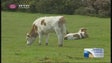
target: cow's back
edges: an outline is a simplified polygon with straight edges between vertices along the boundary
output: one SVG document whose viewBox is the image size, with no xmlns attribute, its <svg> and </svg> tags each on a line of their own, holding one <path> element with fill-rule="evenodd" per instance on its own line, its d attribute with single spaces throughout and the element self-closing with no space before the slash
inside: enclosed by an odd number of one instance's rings
<svg viewBox="0 0 112 63">
<path fill-rule="evenodd" d="M 64 16 L 51 16 L 49 17 L 42 17 L 35 20 L 33 24 L 34 24 L 39 28 L 37 29 L 42 29 L 40 31 L 46 32 L 47 31 L 52 31 L 53 30 L 54 32 L 53 28 L 54 30 L 54 27 L 58 27 L 58 24 L 59 20 Z M 41 23 L 44 22 L 44 24 Z"/>
</svg>

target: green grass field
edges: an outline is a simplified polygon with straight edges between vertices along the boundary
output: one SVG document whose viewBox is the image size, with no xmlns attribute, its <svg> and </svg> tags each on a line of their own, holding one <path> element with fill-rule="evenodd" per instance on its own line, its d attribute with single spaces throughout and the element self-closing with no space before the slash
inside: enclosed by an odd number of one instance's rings
<svg viewBox="0 0 112 63">
<path fill-rule="evenodd" d="M 47 46 L 45 46 L 45 41 L 44 39 L 41 46 L 38 45 L 38 37 L 36 40 L 32 45 L 33 46 L 27 46 L 26 43 L 26 34 L 31 28 L 31 26 L 34 20 L 39 17 L 46 16 L 56 16 L 56 14 L 42 14 L 36 13 L 34 14 L 30 13 L 12 12 L 6 12 L 2 11 L 2 26 L 1 24 L 2 33 L 1 38 L 2 36 L 1 49 L 1 57 L 2 55 L 1 59 L 2 63 L 55 63 L 76 63 L 110 63 L 110 18 L 101 18 L 85 16 L 75 15 L 62 15 L 64 16 L 66 20 L 66 26 L 68 31 L 69 29 L 69 32 L 76 32 L 80 29 L 78 28 L 84 27 L 88 29 L 89 38 L 85 39 L 77 40 L 64 40 L 64 46 L 62 47 L 58 47 L 57 36 L 56 37 L 55 33 L 51 33 L 49 39 L 49 45 Z M 83 54 L 84 50 L 84 48 L 104 48 L 104 58 L 84 58 Z"/>
</svg>

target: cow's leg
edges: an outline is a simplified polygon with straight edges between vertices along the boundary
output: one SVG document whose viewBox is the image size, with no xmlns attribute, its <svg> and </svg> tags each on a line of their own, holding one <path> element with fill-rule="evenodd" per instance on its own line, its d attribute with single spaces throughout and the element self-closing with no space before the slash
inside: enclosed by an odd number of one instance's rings
<svg viewBox="0 0 112 63">
<path fill-rule="evenodd" d="M 42 33 L 39 33 L 39 45 L 41 45 L 42 39 Z"/>
<path fill-rule="evenodd" d="M 63 34 L 61 30 L 59 29 L 55 29 L 56 34 L 58 38 L 58 42 L 60 48 L 61 47 L 63 46 Z"/>
<path fill-rule="evenodd" d="M 49 34 L 46 34 L 46 45 L 48 45 L 48 42 Z"/>
<path fill-rule="evenodd" d="M 63 37 L 62 33 L 59 33 L 58 38 L 59 36 L 58 40 L 59 38 L 59 45 L 60 47 L 63 46 Z"/>
</svg>

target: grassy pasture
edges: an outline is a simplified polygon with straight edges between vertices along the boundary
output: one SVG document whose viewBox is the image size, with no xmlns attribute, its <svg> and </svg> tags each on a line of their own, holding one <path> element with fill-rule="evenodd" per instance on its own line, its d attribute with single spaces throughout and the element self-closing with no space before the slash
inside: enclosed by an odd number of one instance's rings
<svg viewBox="0 0 112 63">
<path fill-rule="evenodd" d="M 55 63 L 76 63 L 110 63 L 110 18 L 101 18 L 85 16 L 75 15 L 62 15 L 65 17 L 66 21 L 66 26 L 68 31 L 71 32 L 76 32 L 80 29 L 78 28 L 84 27 L 88 29 L 89 38 L 85 39 L 77 40 L 64 40 L 64 46 L 62 47 L 58 47 L 58 44 L 56 35 L 53 33 L 50 34 L 49 41 L 49 45 L 47 46 L 45 46 L 45 40 L 43 40 L 43 42 L 41 46 L 38 46 L 38 37 L 36 40 L 32 45 L 33 46 L 27 46 L 26 43 L 26 39 L 25 41 L 26 34 L 30 29 L 33 22 L 36 18 L 43 16 L 56 16 L 56 14 L 38 14 L 40 13 L 33 14 L 29 13 L 13 12 L 6 12 L 2 11 L 2 14 L 1 19 L 2 17 L 1 26 L 2 32 L 1 38 L 2 36 L 1 45 L 1 59 L 2 63 Z M 83 49 L 86 48 L 104 48 L 104 58 L 88 58 L 88 59 L 83 57 Z"/>
</svg>

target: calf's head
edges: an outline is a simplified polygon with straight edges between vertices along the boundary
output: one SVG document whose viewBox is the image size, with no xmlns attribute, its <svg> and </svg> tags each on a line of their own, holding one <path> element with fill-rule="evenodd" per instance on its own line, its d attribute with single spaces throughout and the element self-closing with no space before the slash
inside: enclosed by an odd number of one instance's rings
<svg viewBox="0 0 112 63">
<path fill-rule="evenodd" d="M 86 34 L 87 30 L 86 28 L 81 28 L 80 30 L 81 32 L 85 32 Z"/>
<path fill-rule="evenodd" d="M 80 31 L 84 36 L 84 38 L 88 37 L 87 29 L 85 28 L 81 28 Z"/>
<path fill-rule="evenodd" d="M 37 26 L 35 25 L 33 25 L 31 30 L 28 34 L 27 32 L 26 38 L 27 42 L 27 45 L 31 45 L 35 40 L 38 35 L 37 30 Z"/>
</svg>

